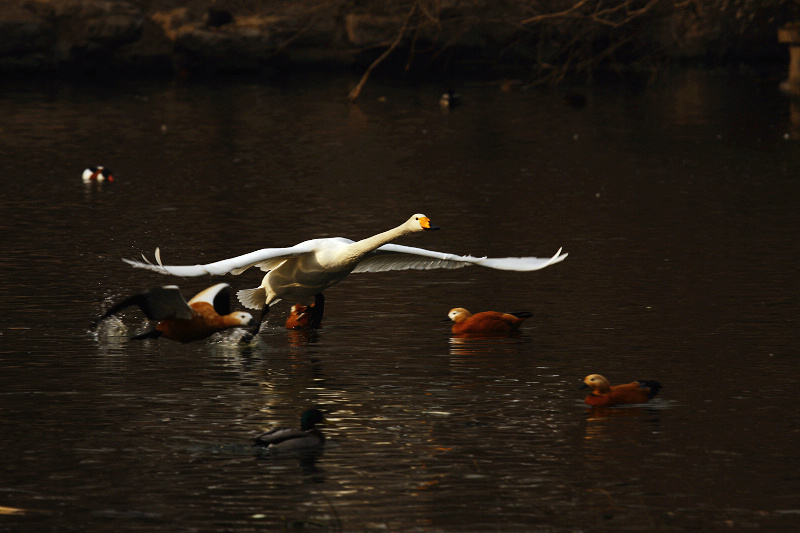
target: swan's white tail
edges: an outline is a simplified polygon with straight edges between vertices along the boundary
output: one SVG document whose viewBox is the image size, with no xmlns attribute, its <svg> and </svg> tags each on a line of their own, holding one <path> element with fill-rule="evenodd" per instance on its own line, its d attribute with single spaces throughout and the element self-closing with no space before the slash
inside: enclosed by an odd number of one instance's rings
<svg viewBox="0 0 800 533">
<path fill-rule="evenodd" d="M 246 308 L 261 310 L 266 302 L 266 290 L 262 287 L 257 287 L 259 288 L 239 290 L 237 293 L 237 297 L 243 306 L 248 307 Z"/>
</svg>

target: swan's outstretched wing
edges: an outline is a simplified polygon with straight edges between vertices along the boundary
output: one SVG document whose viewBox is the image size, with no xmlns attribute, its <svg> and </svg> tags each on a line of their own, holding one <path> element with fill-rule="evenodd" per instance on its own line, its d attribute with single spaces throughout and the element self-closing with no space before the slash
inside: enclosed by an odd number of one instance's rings
<svg viewBox="0 0 800 533">
<path fill-rule="evenodd" d="M 568 254 L 562 254 L 560 248 L 552 258 L 520 257 L 496 258 L 461 256 L 394 244 L 385 244 L 365 257 L 352 272 L 376 272 L 392 270 L 419 269 L 423 270 L 432 269 L 453 269 L 473 265 L 477 265 L 495 269 L 519 271 L 531 271 L 541 269 L 565 259 Z"/>
<path fill-rule="evenodd" d="M 192 277 L 206 275 L 221 275 L 229 273 L 236 275 L 240 274 L 252 266 L 257 266 L 264 271 L 268 271 L 280 265 L 285 259 L 315 250 L 315 240 L 309 240 L 291 247 L 281 248 L 266 248 L 231 258 L 203 265 L 189 265 L 175 266 L 163 265 L 160 258 L 160 250 L 156 249 L 155 257 L 156 263 L 152 263 L 145 258 L 143 262 L 126 259 L 122 260 L 134 267 L 146 269 L 161 273 L 184 277 Z"/>
</svg>

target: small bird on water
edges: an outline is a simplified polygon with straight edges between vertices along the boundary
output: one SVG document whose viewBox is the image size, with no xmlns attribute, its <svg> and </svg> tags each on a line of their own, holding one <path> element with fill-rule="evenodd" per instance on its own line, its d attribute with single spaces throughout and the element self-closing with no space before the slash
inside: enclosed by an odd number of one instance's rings
<svg viewBox="0 0 800 533">
<path fill-rule="evenodd" d="M 102 166 L 96 166 L 94 167 L 90 167 L 84 170 L 82 176 L 83 181 L 88 183 L 93 181 L 100 182 L 106 180 L 112 183 L 113 177 L 111 170 Z"/>
<path fill-rule="evenodd" d="M 302 413 L 301 418 L 301 425 L 300 429 L 292 428 L 276 428 L 262 434 L 255 438 L 255 445 L 267 448 L 271 450 L 295 450 L 314 447 L 323 445 L 325 441 L 325 437 L 317 427 L 317 424 L 325 423 L 326 419 L 321 411 L 317 409 L 309 409 Z"/>
<path fill-rule="evenodd" d="M 289 316 L 286 321 L 285 326 L 286 329 L 319 329 L 324 311 L 324 302 L 325 298 L 323 294 L 317 293 L 315 296 L 315 302 L 308 306 L 299 303 L 292 306 Z"/>
<path fill-rule="evenodd" d="M 457 334 L 500 335 L 508 335 L 518 331 L 520 326 L 526 319 L 531 317 L 533 313 L 527 312 L 504 313 L 493 311 L 487 311 L 474 314 L 463 308 L 452 308 L 448 314 L 449 319 L 454 322 L 451 329 L 452 333 Z"/>
<path fill-rule="evenodd" d="M 661 387 L 659 381 L 647 380 L 642 380 L 620 385 L 612 386 L 606 378 L 598 374 L 592 374 L 584 378 L 581 389 L 591 389 L 590 393 L 584 400 L 586 404 L 596 407 L 610 407 L 616 405 L 646 403 L 657 395 Z"/>
</svg>

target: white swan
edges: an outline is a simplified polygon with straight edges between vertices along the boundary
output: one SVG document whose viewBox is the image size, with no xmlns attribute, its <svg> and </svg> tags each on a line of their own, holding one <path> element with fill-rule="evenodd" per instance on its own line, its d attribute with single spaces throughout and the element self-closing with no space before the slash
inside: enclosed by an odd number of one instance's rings
<svg viewBox="0 0 800 533">
<path fill-rule="evenodd" d="M 303 300 L 312 297 L 339 282 L 352 272 L 376 272 L 394 270 L 417 269 L 458 268 L 474 265 L 503 270 L 530 271 L 541 269 L 565 259 L 568 255 L 560 250 L 551 258 L 520 257 L 496 258 L 462 256 L 387 243 L 410 233 L 439 229 L 424 214 L 415 214 L 400 226 L 359 241 L 339 237 L 312 239 L 287 248 L 267 248 L 205 265 L 181 266 L 166 266 L 162 264 L 159 249 L 155 253 L 156 263 L 122 260 L 135 267 L 178 276 L 222 275 L 229 273 L 236 275 L 255 265 L 267 273 L 259 287 L 239 291 L 236 296 L 245 307 L 256 309 L 262 308 L 262 320 L 271 305 L 282 299 Z"/>
</svg>

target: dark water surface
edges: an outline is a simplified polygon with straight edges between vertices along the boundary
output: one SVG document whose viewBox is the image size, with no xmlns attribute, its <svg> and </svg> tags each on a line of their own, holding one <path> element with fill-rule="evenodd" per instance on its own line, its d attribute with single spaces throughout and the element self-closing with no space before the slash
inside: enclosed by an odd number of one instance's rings
<svg viewBox="0 0 800 533">
<path fill-rule="evenodd" d="M 353 79 L 201 85 L 133 83 L 102 87 L 5 82 L 0 88 L 0 230 L 2 234 L 0 314 L 0 530 L 565 531 L 795 530 L 800 516 L 800 412 L 797 405 L 800 230 L 800 144 L 791 138 L 790 106 L 775 86 L 744 77 L 687 71 L 641 91 L 618 85 L 593 89 L 585 109 L 568 108 L 556 91 L 501 92 L 497 86 L 464 86 L 464 105 L 449 114 L 438 109 L 438 86 L 394 87 L 372 82 L 356 106 L 342 102 Z M 314 339 L 293 336 L 280 327 L 292 302 L 277 304 L 255 347 L 239 347 L 236 332 L 189 345 L 160 341 L 128 342 L 125 337 L 145 328 L 145 319 L 133 309 L 92 333 L 87 326 L 111 301 L 148 287 L 177 280 L 187 296 L 223 279 L 238 289 L 257 286 L 262 275 L 251 270 L 238 277 L 178 279 L 132 269 L 120 261 L 160 247 L 167 263 L 205 262 L 321 236 L 362 238 L 397 225 L 415 211 L 428 214 L 443 231 L 410 236 L 398 242 L 443 251 L 497 256 L 550 255 L 563 245 L 569 259 L 539 272 L 517 273 L 478 269 L 353 275 L 329 291 L 323 328 Z M 330 442 L 322 454 L 309 457 L 265 457 L 249 447 L 252 436 L 273 425 L 294 424 L 309 405 L 323 408 L 335 425 L 324 429 Z M 480 310 L 531 310 L 521 338 L 457 342 L 441 319 L 454 306 Z M 596 371 L 617 382 L 646 378 L 663 382 L 661 396 L 648 406 L 592 411 L 581 403 L 580 379 Z M 80 171 L 98 163 L 113 168 L 115 183 L 86 187 Z"/>
</svg>

